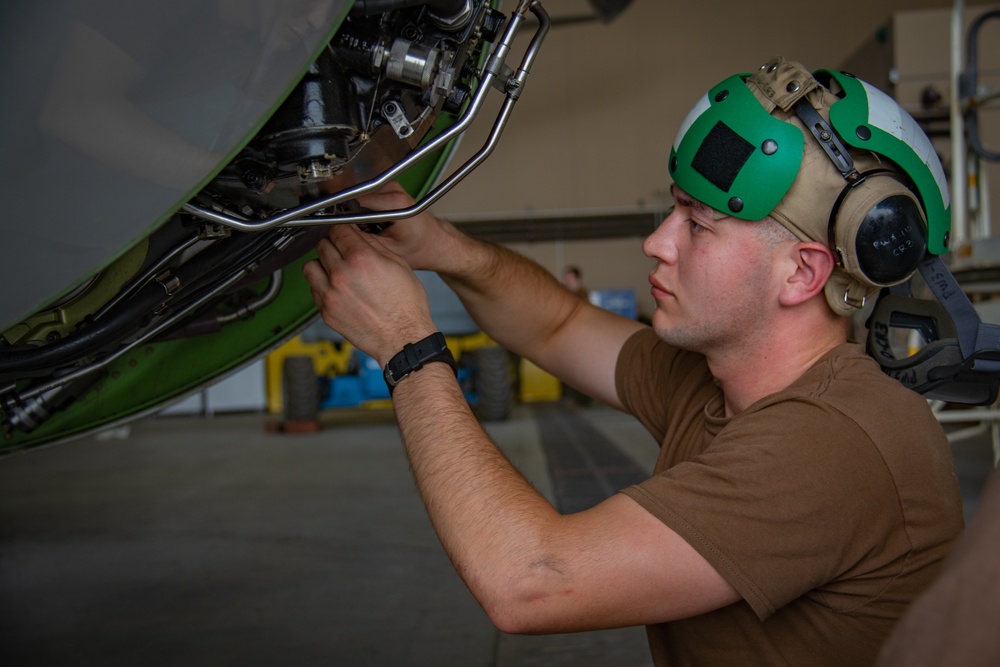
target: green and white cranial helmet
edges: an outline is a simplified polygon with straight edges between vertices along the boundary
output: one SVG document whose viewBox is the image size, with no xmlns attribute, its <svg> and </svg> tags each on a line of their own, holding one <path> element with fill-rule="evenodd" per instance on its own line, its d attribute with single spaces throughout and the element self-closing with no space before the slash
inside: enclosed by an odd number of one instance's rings
<svg viewBox="0 0 1000 667">
<path fill-rule="evenodd" d="M 945 173 L 931 143 L 912 117 L 885 93 L 847 73 L 826 70 L 810 72 L 799 64 L 776 56 L 755 73 L 734 75 L 717 84 L 696 104 L 683 123 L 671 150 L 669 172 L 679 187 L 720 214 L 755 222 L 771 216 L 801 239 L 827 243 L 839 262 L 826 286 L 826 300 L 837 314 L 849 315 L 881 288 L 908 280 L 927 252 L 937 256 L 947 251 L 950 223 L 949 192 Z"/>
</svg>

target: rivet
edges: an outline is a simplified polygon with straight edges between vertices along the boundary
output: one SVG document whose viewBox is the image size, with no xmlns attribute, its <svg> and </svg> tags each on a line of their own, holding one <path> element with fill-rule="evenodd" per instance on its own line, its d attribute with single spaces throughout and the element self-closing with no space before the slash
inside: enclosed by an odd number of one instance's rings
<svg viewBox="0 0 1000 667">
<path fill-rule="evenodd" d="M 786 91 L 790 93 L 794 93 L 800 89 L 800 83 L 796 81 L 790 81 L 786 86 Z"/>
<path fill-rule="evenodd" d="M 821 140 L 826 142 L 831 140 L 831 136 L 830 132 L 826 130 L 822 130 L 819 135 Z"/>
<path fill-rule="evenodd" d="M 772 139 L 768 139 L 763 142 L 761 149 L 765 155 L 772 155 L 777 152 L 778 148 L 778 143 Z"/>
<path fill-rule="evenodd" d="M 767 71 L 769 73 L 773 73 L 778 67 L 778 63 L 774 63 L 769 65 Z"/>
<path fill-rule="evenodd" d="M 727 99 L 730 93 L 729 90 L 722 90 L 717 93 L 715 97 L 715 102 L 721 102 Z"/>
<path fill-rule="evenodd" d="M 743 209 L 744 205 L 743 201 L 739 197 L 734 197 L 729 200 L 728 205 L 730 210 L 736 213 L 740 212 Z"/>
<path fill-rule="evenodd" d="M 856 133 L 859 139 L 866 141 L 870 139 L 872 135 L 871 131 L 868 127 L 863 125 L 859 125 L 856 130 Z"/>
<path fill-rule="evenodd" d="M 669 169 L 671 173 L 675 172 L 677 168 L 677 158 L 678 157 L 674 156 L 670 159 Z"/>
</svg>

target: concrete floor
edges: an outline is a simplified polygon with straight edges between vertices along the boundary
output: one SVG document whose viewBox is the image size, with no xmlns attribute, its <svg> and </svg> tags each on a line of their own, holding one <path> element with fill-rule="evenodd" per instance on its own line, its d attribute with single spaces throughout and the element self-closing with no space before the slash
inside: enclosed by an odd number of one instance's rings
<svg viewBox="0 0 1000 667">
<path fill-rule="evenodd" d="M 516 665 L 637 667 L 651 664 L 641 628 L 545 637 L 514 637 L 496 631 L 457 577 L 433 533 L 413 485 L 390 412 L 328 412 L 321 433 L 297 436 L 268 433 L 262 415 L 225 415 L 206 420 L 186 417 L 151 418 L 86 439 L 0 458 L 0 664 L 7 665 L 356 665 L 509 667 Z M 591 503 L 650 470 L 656 450 L 646 433 L 631 419 L 601 406 L 567 411 L 520 407 L 510 421 L 487 426 L 493 438 L 531 481 L 559 507 L 569 509 Z M 991 465 L 989 442 L 971 440 L 955 445 L 959 472 L 971 508 Z"/>
</svg>

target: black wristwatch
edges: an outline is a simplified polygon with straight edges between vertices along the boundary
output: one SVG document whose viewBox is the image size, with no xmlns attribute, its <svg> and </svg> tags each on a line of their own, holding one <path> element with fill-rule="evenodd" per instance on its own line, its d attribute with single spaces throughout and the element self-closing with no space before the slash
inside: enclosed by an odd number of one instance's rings
<svg viewBox="0 0 1000 667">
<path fill-rule="evenodd" d="M 382 373 L 391 395 L 395 387 L 402 379 L 421 368 L 428 363 L 437 362 L 447 363 L 457 375 L 457 364 L 452 353 L 446 344 L 444 335 L 440 332 L 435 333 L 415 343 L 408 344 L 387 363 Z"/>
</svg>

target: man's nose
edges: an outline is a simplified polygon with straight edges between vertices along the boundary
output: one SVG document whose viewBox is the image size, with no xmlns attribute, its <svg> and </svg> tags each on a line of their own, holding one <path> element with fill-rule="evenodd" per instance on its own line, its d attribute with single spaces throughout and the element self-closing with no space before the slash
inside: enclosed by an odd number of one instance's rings
<svg viewBox="0 0 1000 667">
<path fill-rule="evenodd" d="M 651 234 L 646 238 L 643 244 L 643 251 L 649 257 L 670 264 L 676 263 L 678 255 L 677 234 L 679 227 L 680 216 L 675 210 L 669 214 Z"/>
</svg>

